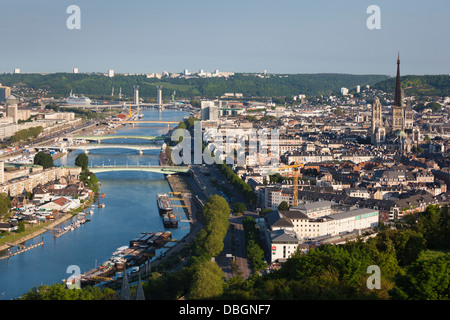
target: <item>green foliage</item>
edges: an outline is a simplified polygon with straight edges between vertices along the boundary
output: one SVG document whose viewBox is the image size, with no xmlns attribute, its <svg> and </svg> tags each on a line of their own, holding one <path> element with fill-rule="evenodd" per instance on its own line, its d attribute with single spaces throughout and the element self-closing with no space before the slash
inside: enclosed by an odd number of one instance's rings
<svg viewBox="0 0 450 320">
<path fill-rule="evenodd" d="M 441 110 L 442 108 L 442 107 L 439 103 L 435 102 L 432 102 L 425 105 L 424 103 L 420 103 L 413 107 L 414 110 L 418 112 L 420 112 L 426 109 L 431 109 L 433 113 L 434 112 L 437 112 Z"/>
<path fill-rule="evenodd" d="M 81 167 L 83 171 L 87 170 L 89 164 L 89 160 L 88 156 L 84 153 L 80 153 L 76 158 L 75 161 L 75 165 Z"/>
<path fill-rule="evenodd" d="M 245 232 L 246 238 L 247 258 L 249 259 L 254 271 L 256 272 L 264 269 L 268 266 L 264 261 L 264 252 L 261 247 L 262 245 L 261 243 L 260 232 L 258 228 L 256 228 L 256 223 L 254 219 L 248 216 L 243 219 L 243 227 Z"/>
<path fill-rule="evenodd" d="M 96 177 L 94 173 L 93 173 L 88 170 L 84 170 L 86 171 L 82 171 L 80 175 L 80 180 L 84 182 L 85 185 L 95 193 L 97 193 L 99 190 L 98 178 Z"/>
<path fill-rule="evenodd" d="M 278 209 L 278 210 L 283 211 L 287 211 L 289 210 L 289 206 L 287 202 L 285 201 L 283 201 L 279 204 Z"/>
<path fill-rule="evenodd" d="M 222 295 L 225 283 L 222 270 L 215 262 L 209 261 L 205 261 L 199 265 L 198 270 L 194 276 L 192 287 L 189 295 L 190 299 L 209 299 L 216 298 Z"/>
<path fill-rule="evenodd" d="M 239 202 L 238 203 L 234 203 L 232 207 L 233 209 L 233 213 L 238 214 L 243 214 L 247 209 L 247 205 L 246 207 L 245 203 Z"/>
<path fill-rule="evenodd" d="M 391 293 L 394 299 L 423 300 L 450 300 L 450 254 L 446 254 L 446 255 L 432 259 L 417 261 L 408 267 L 405 274 L 399 274 L 397 278 L 396 284 Z"/>
<path fill-rule="evenodd" d="M 9 140 L 13 143 L 27 140 L 33 137 L 36 137 L 43 132 L 43 128 L 42 126 L 38 126 L 36 127 L 32 127 L 30 128 L 17 131 Z"/>
<path fill-rule="evenodd" d="M 282 182 L 287 180 L 291 180 L 294 178 L 290 178 L 282 176 L 280 173 L 277 173 L 273 175 L 269 175 L 270 183 L 282 183 Z"/>
<path fill-rule="evenodd" d="M 195 251 L 199 256 L 205 255 L 208 257 L 216 257 L 223 249 L 223 240 L 227 232 L 229 224 L 228 219 L 230 213 L 230 209 L 228 203 L 222 196 L 214 195 L 209 198 L 204 207 L 203 214 L 205 224 L 203 229 L 199 233 L 196 239 Z"/>
<path fill-rule="evenodd" d="M 0 83 L 10 86 L 18 83 L 22 83 L 35 90 L 42 88 L 50 89 L 52 96 L 67 97 L 72 89 L 74 93 L 82 94 L 92 97 L 109 99 L 112 87 L 122 87 L 124 96 L 133 97 L 133 85 L 140 85 L 140 96 L 154 98 L 157 92 L 156 87 L 161 85 L 167 90 L 163 90 L 163 98 L 170 98 L 171 93 L 176 90 L 178 98 L 194 98 L 201 96 L 208 98 L 214 98 L 228 92 L 239 92 L 251 97 L 278 97 L 299 95 L 299 92 L 307 95 L 328 94 L 334 91 L 339 91 L 341 87 L 354 87 L 361 83 L 372 85 L 389 77 L 381 75 L 318 74 L 305 74 L 271 75 L 265 78 L 261 78 L 254 75 L 237 74 L 228 78 L 199 78 L 181 79 L 173 78 L 149 79 L 144 75 L 125 76 L 117 75 L 112 78 L 97 74 L 93 75 L 80 74 L 57 73 L 44 75 L 36 74 L 6 74 L 0 75 Z"/>
<path fill-rule="evenodd" d="M 394 247 L 399 263 L 399 265 L 404 266 L 408 265 L 417 260 L 422 251 L 426 250 L 426 240 L 422 234 L 412 230 L 401 230 L 389 229 L 379 233 L 373 241 L 381 251 L 385 251 L 388 245 L 392 245 Z"/>
<path fill-rule="evenodd" d="M 25 223 L 24 221 L 20 221 L 19 220 L 18 225 L 17 233 L 20 233 L 25 231 Z"/>
<path fill-rule="evenodd" d="M 423 96 L 450 96 L 450 76 L 446 75 L 425 75 L 423 76 L 409 75 L 407 76 L 401 77 L 401 83 L 406 95 Z M 395 77 L 389 78 L 378 83 L 373 86 L 375 89 L 382 90 L 386 92 L 395 93 Z"/>
<path fill-rule="evenodd" d="M 426 241 L 428 249 L 443 249 L 450 250 L 450 216 L 447 205 L 446 205 L 439 209 L 439 205 L 429 205 L 424 212 L 415 215 L 411 219 L 417 221 L 412 228 L 419 233 L 422 234 Z"/>
<path fill-rule="evenodd" d="M 87 287 L 80 289 L 67 289 L 64 284 L 57 283 L 50 286 L 44 285 L 40 285 L 37 289 L 36 287 L 32 289 L 21 297 L 20 300 L 117 300 L 117 295 L 115 291 L 111 289 L 107 288 L 102 290 L 96 287 L 87 286 Z"/>
<path fill-rule="evenodd" d="M 9 214 L 10 208 L 10 197 L 6 194 L 0 193 L 0 219 L 5 217 Z"/>
<path fill-rule="evenodd" d="M 257 197 L 250 185 L 246 183 L 237 175 L 232 171 L 232 169 L 225 164 L 217 164 L 217 166 L 219 170 L 233 186 L 241 192 L 245 199 L 249 204 L 254 204 L 256 201 Z"/>
<path fill-rule="evenodd" d="M 34 162 L 35 165 L 39 165 L 43 167 L 45 169 L 50 168 L 54 166 L 53 161 L 51 154 L 40 151 L 35 155 Z"/>
</svg>

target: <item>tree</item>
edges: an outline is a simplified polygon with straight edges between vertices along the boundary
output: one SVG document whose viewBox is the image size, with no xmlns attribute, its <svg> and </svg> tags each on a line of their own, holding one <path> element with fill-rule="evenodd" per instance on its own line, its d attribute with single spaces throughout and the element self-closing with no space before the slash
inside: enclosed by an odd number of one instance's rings
<svg viewBox="0 0 450 320">
<path fill-rule="evenodd" d="M 289 206 L 287 202 L 285 201 L 283 201 L 279 204 L 278 209 L 278 210 L 283 211 L 287 211 L 289 210 Z"/>
<path fill-rule="evenodd" d="M 238 203 L 234 203 L 233 206 L 233 212 L 239 214 L 243 214 L 247 209 L 246 205 L 244 204 L 246 203 L 239 202 Z"/>
<path fill-rule="evenodd" d="M 19 221 L 18 223 L 18 227 L 17 232 L 20 233 L 25 231 L 25 222 L 23 221 Z"/>
<path fill-rule="evenodd" d="M 35 165 L 39 165 L 43 167 L 45 169 L 50 168 L 54 166 L 53 161 L 51 154 L 40 151 L 35 155 L 34 162 Z"/>
<path fill-rule="evenodd" d="M 76 157 L 75 161 L 75 165 L 81 167 L 83 171 L 87 170 L 89 162 L 88 156 L 84 153 L 81 153 Z"/>
<path fill-rule="evenodd" d="M 85 185 L 95 193 L 97 193 L 99 189 L 98 180 L 94 173 L 93 173 L 88 170 L 84 170 L 80 175 L 80 180 L 84 182 Z"/>
<path fill-rule="evenodd" d="M 189 295 L 191 299 L 210 299 L 218 297 L 223 294 L 223 288 L 225 284 L 222 269 L 214 262 L 210 261 L 206 261 L 199 265 L 198 270 L 194 276 L 194 280 Z"/>
<path fill-rule="evenodd" d="M 8 195 L 1 193 L 0 194 L 0 218 L 3 218 L 7 216 L 10 210 L 10 199 Z"/>
<path fill-rule="evenodd" d="M 393 298 L 398 299 L 429 300 L 446 300 L 450 299 L 450 254 L 436 258 L 427 260 L 417 261 L 407 268 L 406 274 L 398 276 L 395 287 L 391 292 Z"/>
</svg>

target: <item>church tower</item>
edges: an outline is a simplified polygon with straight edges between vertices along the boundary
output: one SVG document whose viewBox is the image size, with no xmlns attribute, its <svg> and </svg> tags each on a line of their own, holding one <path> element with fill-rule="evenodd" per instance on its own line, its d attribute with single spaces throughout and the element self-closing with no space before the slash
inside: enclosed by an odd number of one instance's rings
<svg viewBox="0 0 450 320">
<path fill-rule="evenodd" d="M 371 142 L 373 145 L 377 145 L 385 141 L 385 130 L 383 126 L 382 114 L 382 110 L 380 101 L 378 97 L 375 97 L 372 107 L 371 133 Z"/>
<path fill-rule="evenodd" d="M 400 74 L 400 58 L 398 54 L 397 67 L 396 85 L 395 92 L 395 97 L 394 104 L 392 107 L 392 132 L 396 132 L 398 130 L 404 131 L 405 127 L 405 120 L 404 118 L 405 114 L 402 99 L 402 94 Z"/>
</svg>

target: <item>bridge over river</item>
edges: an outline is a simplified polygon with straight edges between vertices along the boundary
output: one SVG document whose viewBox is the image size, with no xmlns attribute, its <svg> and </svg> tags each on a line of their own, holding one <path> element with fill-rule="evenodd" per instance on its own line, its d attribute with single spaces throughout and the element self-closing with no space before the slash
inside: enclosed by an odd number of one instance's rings
<svg viewBox="0 0 450 320">
<path fill-rule="evenodd" d="M 132 166 L 134 165 L 116 166 L 117 165 L 111 166 L 106 166 L 94 166 L 88 167 L 89 171 L 96 173 L 108 172 L 125 171 L 131 171 L 152 172 L 156 173 L 169 174 L 188 173 L 191 169 L 187 166 L 152 166 L 150 165 L 146 166 L 138 165 Z"/>
<path fill-rule="evenodd" d="M 139 151 L 139 154 L 142 155 L 144 150 L 160 150 L 162 146 L 154 144 L 96 144 L 91 144 L 71 146 L 41 146 L 35 149 L 42 150 L 56 150 L 61 151 L 70 150 L 68 151 L 77 150 L 83 150 L 88 155 L 90 150 L 103 149 L 128 149 L 135 150 Z"/>
<path fill-rule="evenodd" d="M 75 136 L 67 139 L 77 140 L 94 141 L 100 143 L 102 141 L 118 139 L 130 139 L 139 140 L 156 141 L 160 141 L 164 140 L 164 138 L 160 136 L 156 136 L 136 135 L 104 135 L 102 136 Z"/>
</svg>

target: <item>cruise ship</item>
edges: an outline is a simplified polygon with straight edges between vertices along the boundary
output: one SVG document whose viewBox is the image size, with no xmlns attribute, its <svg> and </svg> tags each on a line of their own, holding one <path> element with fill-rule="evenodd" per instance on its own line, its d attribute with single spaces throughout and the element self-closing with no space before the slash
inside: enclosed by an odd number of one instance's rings
<svg viewBox="0 0 450 320">
<path fill-rule="evenodd" d="M 157 197 L 157 202 L 160 214 L 168 214 L 173 212 L 173 208 L 171 203 L 170 198 L 168 194 L 158 194 Z"/>
<path fill-rule="evenodd" d="M 69 105 L 88 105 L 91 103 L 91 99 L 87 97 L 82 96 L 80 97 L 77 96 L 72 94 L 72 91 L 70 95 L 66 100 L 66 103 Z"/>
</svg>

